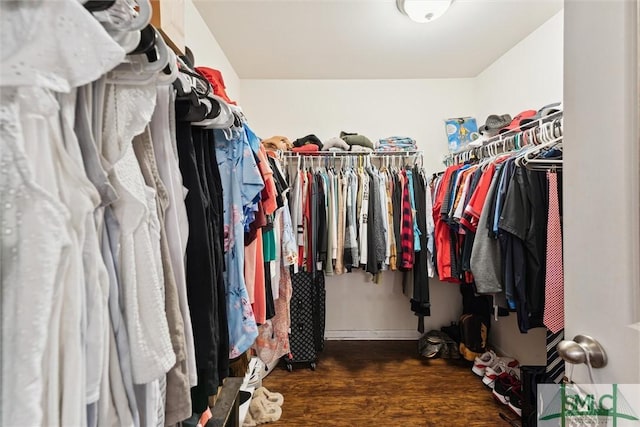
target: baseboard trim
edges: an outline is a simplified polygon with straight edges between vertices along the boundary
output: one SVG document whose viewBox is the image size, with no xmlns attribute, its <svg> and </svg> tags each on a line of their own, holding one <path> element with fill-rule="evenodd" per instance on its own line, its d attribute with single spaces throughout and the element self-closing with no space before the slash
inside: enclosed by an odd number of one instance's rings
<svg viewBox="0 0 640 427">
<path fill-rule="evenodd" d="M 415 340 L 420 337 L 420 333 L 414 330 L 337 330 L 331 331 L 327 330 L 325 333 L 325 339 L 328 340 Z"/>
</svg>

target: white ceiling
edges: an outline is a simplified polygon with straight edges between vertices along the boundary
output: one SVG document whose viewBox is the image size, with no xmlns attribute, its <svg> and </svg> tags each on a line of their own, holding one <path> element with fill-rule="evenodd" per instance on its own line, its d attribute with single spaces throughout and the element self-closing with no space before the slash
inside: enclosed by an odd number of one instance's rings
<svg viewBox="0 0 640 427">
<path fill-rule="evenodd" d="M 414 23 L 398 11 L 394 0 L 195 0 L 194 2 L 240 78 L 249 79 L 368 79 L 449 78 L 474 77 L 556 13 L 562 9 L 564 0 L 455 0 L 449 11 L 436 21 L 424 24 Z"/>
</svg>

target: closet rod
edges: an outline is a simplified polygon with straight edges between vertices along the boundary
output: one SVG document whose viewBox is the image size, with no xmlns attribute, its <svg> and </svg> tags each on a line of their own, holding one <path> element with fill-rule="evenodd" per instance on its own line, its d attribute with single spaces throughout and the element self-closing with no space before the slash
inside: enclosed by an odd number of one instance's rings
<svg viewBox="0 0 640 427">
<path fill-rule="evenodd" d="M 443 163 L 447 164 L 451 161 L 460 156 L 480 149 L 496 145 L 498 145 L 508 139 L 514 137 L 520 133 L 530 130 L 538 128 L 543 124 L 551 122 L 563 118 L 563 111 L 558 111 L 534 121 L 527 123 L 516 128 L 494 136 L 489 138 L 483 142 L 482 146 L 469 146 L 462 150 L 446 155 L 443 160 Z"/>
<path fill-rule="evenodd" d="M 328 157 L 351 156 L 385 157 L 395 156 L 398 157 L 406 157 L 423 155 L 423 152 L 419 150 L 415 151 L 376 152 L 355 152 L 345 151 L 343 152 L 325 151 L 307 152 L 299 153 L 287 151 L 280 151 L 280 155 L 284 157 Z"/>
</svg>

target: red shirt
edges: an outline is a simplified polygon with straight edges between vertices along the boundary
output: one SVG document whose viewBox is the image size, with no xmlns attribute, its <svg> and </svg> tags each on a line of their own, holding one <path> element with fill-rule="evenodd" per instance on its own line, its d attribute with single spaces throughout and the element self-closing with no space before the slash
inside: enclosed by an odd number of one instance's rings
<svg viewBox="0 0 640 427">
<path fill-rule="evenodd" d="M 435 229 L 434 234 L 437 251 L 437 268 L 440 280 L 453 283 L 461 283 L 457 277 L 453 277 L 452 270 L 452 262 L 451 257 L 452 245 L 449 225 L 444 222 L 440 211 L 451 179 L 454 172 L 461 168 L 464 165 L 457 165 L 447 168 L 441 181 L 433 203 L 433 217 L 435 224 Z"/>
</svg>

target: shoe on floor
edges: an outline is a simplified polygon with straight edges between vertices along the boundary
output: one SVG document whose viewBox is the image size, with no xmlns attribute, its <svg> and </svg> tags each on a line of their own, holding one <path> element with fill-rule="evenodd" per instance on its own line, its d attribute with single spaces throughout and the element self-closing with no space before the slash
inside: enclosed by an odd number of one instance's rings
<svg viewBox="0 0 640 427">
<path fill-rule="evenodd" d="M 523 400 L 521 383 L 512 388 L 509 394 L 508 399 L 508 404 L 509 408 L 513 411 L 513 413 L 520 417 L 522 416 L 522 400 Z"/>
<path fill-rule="evenodd" d="M 249 413 L 251 414 L 252 418 L 256 424 L 263 424 L 278 421 L 282 414 L 282 409 L 281 407 L 266 400 L 263 396 L 253 398 L 249 408 Z"/>
<path fill-rule="evenodd" d="M 243 422 L 242 427 L 255 427 L 258 425 L 253 418 L 250 411 L 248 411 L 244 421 Z"/>
<path fill-rule="evenodd" d="M 252 398 L 252 394 L 249 392 L 244 390 L 240 390 L 239 393 L 239 404 L 242 405 L 246 402 L 250 400 Z"/>
<path fill-rule="evenodd" d="M 489 367 L 495 363 L 497 356 L 492 350 L 490 350 L 475 358 L 473 367 L 472 368 L 472 372 L 477 375 L 481 377 L 485 375 L 485 371 L 487 367 Z"/>
<path fill-rule="evenodd" d="M 270 391 L 264 387 L 260 387 L 254 391 L 254 398 L 258 397 L 262 397 L 270 403 L 275 405 L 282 406 L 284 401 L 284 396 L 280 393 Z"/>
<path fill-rule="evenodd" d="M 519 379 L 514 375 L 508 372 L 504 372 L 497 377 L 495 381 L 495 385 L 492 393 L 495 399 L 501 403 L 507 405 L 509 404 L 509 397 L 512 390 L 517 389 L 521 389 L 521 383 Z"/>
<path fill-rule="evenodd" d="M 259 388 L 262 386 L 262 382 L 263 372 L 265 368 L 264 362 L 263 362 L 257 357 L 252 370 L 250 373 L 249 378 L 247 382 L 247 387 Z"/>
<path fill-rule="evenodd" d="M 487 386 L 493 389 L 495 380 L 501 374 L 505 372 L 510 372 L 515 375 L 519 377 L 519 362 L 512 358 L 505 358 L 497 357 L 493 365 L 486 367 L 483 379 L 483 383 Z"/>
</svg>

